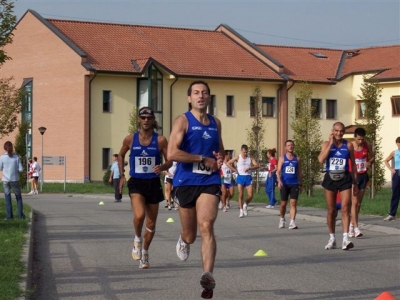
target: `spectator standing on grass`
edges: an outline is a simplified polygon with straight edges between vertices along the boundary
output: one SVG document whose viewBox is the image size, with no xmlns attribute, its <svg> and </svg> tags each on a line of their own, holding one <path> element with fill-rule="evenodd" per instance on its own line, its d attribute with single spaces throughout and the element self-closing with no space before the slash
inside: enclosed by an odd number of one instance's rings
<svg viewBox="0 0 400 300">
<path fill-rule="evenodd" d="M 268 174 L 267 179 L 266 177 L 265 191 L 269 199 L 269 204 L 265 207 L 273 209 L 277 201 L 275 195 L 275 189 L 277 182 L 277 178 L 276 174 L 277 168 L 277 161 L 275 157 L 276 153 L 276 149 L 275 148 L 273 149 L 269 149 L 267 152 L 267 157 L 269 161 L 269 165 Z"/>
<path fill-rule="evenodd" d="M 390 206 L 390 211 L 387 217 L 384 218 L 384 221 L 390 221 L 394 220 L 396 215 L 399 203 L 400 197 L 400 137 L 396 137 L 396 144 L 398 148 L 390 153 L 388 157 L 384 161 L 386 166 L 390 171 L 392 175 L 392 196 Z M 390 166 L 390 162 L 393 158 L 394 160 L 393 166 Z"/>
<path fill-rule="evenodd" d="M 6 220 L 11 220 L 14 218 L 12 204 L 11 191 L 13 191 L 15 195 L 17 203 L 18 215 L 18 219 L 25 219 L 25 216 L 23 212 L 23 202 L 21 193 L 21 189 L 19 181 L 19 173 L 23 171 L 23 167 L 19 157 L 13 151 L 13 145 L 10 141 L 6 141 L 3 149 L 7 151 L 0 158 L 0 171 L 2 171 L 2 177 L 3 189 L 5 197 L 6 207 Z"/>
<path fill-rule="evenodd" d="M 119 203 L 122 201 L 122 189 L 121 191 L 119 186 L 120 180 L 120 173 L 118 163 L 118 154 L 113 154 L 113 157 L 114 161 L 110 169 L 110 175 L 109 182 L 113 184 L 114 190 L 114 194 L 115 198 L 114 202 Z"/>
<path fill-rule="evenodd" d="M 31 194 L 38 194 L 39 179 L 41 168 L 41 167 L 37 161 L 37 157 L 33 157 L 33 162 L 31 166 L 33 179 L 33 193 L 28 193 Z"/>
</svg>

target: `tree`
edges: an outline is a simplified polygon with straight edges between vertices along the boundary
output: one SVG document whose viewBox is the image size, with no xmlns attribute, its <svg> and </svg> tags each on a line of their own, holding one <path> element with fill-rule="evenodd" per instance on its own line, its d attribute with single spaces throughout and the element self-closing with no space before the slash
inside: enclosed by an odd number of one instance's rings
<svg viewBox="0 0 400 300">
<path fill-rule="evenodd" d="M 318 116 L 316 116 L 316 106 L 312 105 L 311 101 L 313 92 L 310 85 L 306 83 L 303 83 L 297 93 L 295 105 L 291 113 L 292 121 L 290 125 L 294 133 L 293 137 L 296 146 L 295 151 L 301 160 L 302 176 L 303 176 L 302 181 L 303 190 L 310 196 L 312 195 L 313 189 L 320 176 L 320 165 L 318 161 L 318 155 L 323 141 L 320 129 L 320 121 Z"/>
<path fill-rule="evenodd" d="M 356 124 L 363 127 L 366 131 L 366 140 L 370 143 L 375 152 L 375 161 L 372 167 L 369 171 L 371 182 L 370 197 L 374 198 L 377 192 L 382 188 L 385 183 L 385 167 L 383 162 L 384 160 L 381 143 L 382 139 L 379 134 L 384 118 L 381 114 L 379 110 L 382 104 L 380 100 L 382 91 L 378 81 L 367 76 L 363 76 L 363 83 L 361 86 L 361 95 L 358 95 L 359 99 L 363 100 L 365 104 L 365 119 L 361 122 L 356 122 Z"/>
<path fill-rule="evenodd" d="M 23 93 L 13 85 L 11 83 L 13 77 L 7 78 L 0 78 L 0 138 L 11 133 L 18 125 L 17 121 L 19 113 L 21 112 L 21 108 Z M 11 59 L 4 51 L 4 47 L 12 42 L 12 38 L 13 36 L 12 31 L 16 23 L 16 17 L 13 13 L 13 3 L 6 0 L 0 0 L 0 68 L 4 63 L 4 62 Z"/>
<path fill-rule="evenodd" d="M 18 155 L 19 156 L 24 167 L 24 171 L 20 174 L 20 183 L 21 187 L 24 187 L 27 183 L 27 159 L 26 154 L 27 156 L 26 147 L 26 134 L 28 134 L 30 124 L 26 122 L 21 122 L 18 126 L 19 131 L 14 143 L 15 147 L 14 146 L 15 151 Z"/>
<path fill-rule="evenodd" d="M 265 149 L 262 143 L 264 139 L 265 128 L 263 127 L 262 108 L 262 90 L 260 86 L 256 85 L 253 90 L 253 95 L 250 100 L 251 101 L 250 105 L 252 110 L 252 114 L 254 115 L 254 119 L 249 129 L 246 129 L 247 133 L 247 139 L 250 153 L 255 154 L 254 156 L 258 164 L 262 154 Z M 259 193 L 259 169 L 256 172 L 256 192 Z"/>
<path fill-rule="evenodd" d="M 138 118 L 138 111 L 136 106 L 135 105 L 132 109 L 131 113 L 129 115 L 130 120 L 130 124 L 128 130 L 128 132 L 132 134 L 137 131 L 138 131 L 139 127 Z"/>
<path fill-rule="evenodd" d="M 6 45 L 12 43 L 13 36 L 12 31 L 13 30 L 17 20 L 16 16 L 13 13 L 14 3 L 7 0 L 0 0 L 0 67 L 7 60 L 11 59 L 7 55 L 3 49 Z"/>
</svg>

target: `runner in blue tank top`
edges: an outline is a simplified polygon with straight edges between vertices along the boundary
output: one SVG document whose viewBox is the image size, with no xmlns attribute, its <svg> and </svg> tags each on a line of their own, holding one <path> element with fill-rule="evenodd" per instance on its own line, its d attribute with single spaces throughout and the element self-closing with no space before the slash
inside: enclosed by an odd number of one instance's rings
<svg viewBox="0 0 400 300">
<path fill-rule="evenodd" d="M 340 192 L 342 216 L 343 239 L 342 246 L 343 251 L 353 248 L 354 244 L 348 239 L 348 235 L 350 220 L 350 215 L 351 193 L 353 189 L 353 195 L 356 196 L 358 192 L 357 177 L 357 171 L 354 156 L 354 149 L 352 144 L 343 139 L 345 128 L 344 124 L 340 122 L 334 123 L 328 141 L 323 142 L 321 152 L 318 157 L 318 161 L 322 164 L 326 161 L 326 172 L 322 184 L 325 190 L 325 196 L 328 208 L 327 213 L 327 221 L 330 238 L 328 243 L 324 248 L 328 250 L 336 248 L 335 226 L 336 204 L 336 196 L 338 191 Z M 348 163 L 352 164 L 353 177 L 350 175 Z"/>
<path fill-rule="evenodd" d="M 294 142 L 288 139 L 285 143 L 285 153 L 279 158 L 277 170 L 278 187 L 280 190 L 281 197 L 280 210 L 280 219 L 278 228 L 284 228 L 286 224 L 285 218 L 287 202 L 290 195 L 290 218 L 289 229 L 299 229 L 295 223 L 295 221 L 297 210 L 297 202 L 299 194 L 302 190 L 301 179 L 302 178 L 300 157 L 294 154 Z"/>
<path fill-rule="evenodd" d="M 126 181 L 124 173 L 124 165 L 126 152 L 130 151 L 129 159 L 130 167 L 128 186 L 133 214 L 133 219 L 135 234 L 132 252 L 132 256 L 134 260 L 139 260 L 139 268 L 144 269 L 149 268 L 149 259 L 148 250 L 155 233 L 156 222 L 159 209 L 159 202 L 164 200 L 159 174 L 163 171 L 171 167 L 172 161 L 167 160 L 167 151 L 168 143 L 165 137 L 152 131 L 158 127 L 153 110 L 148 107 L 144 107 L 139 110 L 139 131 L 125 137 L 122 147 L 118 155 L 118 165 L 120 172 L 120 192 Z M 146 218 L 144 240 L 142 245 L 142 228 Z M 161 153 L 164 155 L 165 163 L 161 165 Z"/>
<path fill-rule="evenodd" d="M 168 150 L 168 159 L 178 162 L 176 171 L 173 181 L 173 191 L 174 201 L 180 205 L 179 212 L 182 226 L 181 233 L 176 248 L 178 257 L 182 260 L 187 260 L 190 250 L 190 244 L 195 242 L 198 225 L 202 239 L 202 251 L 203 271 L 200 281 L 203 290 L 201 296 L 206 299 L 212 298 L 215 281 L 212 275 L 216 253 L 216 243 L 214 233 L 214 223 L 217 216 L 221 190 L 221 181 L 219 173 L 219 166 L 223 163 L 224 155 L 224 149 L 221 137 L 221 124 L 219 120 L 207 113 L 207 108 L 210 102 L 210 89 L 207 83 L 202 81 L 195 81 L 190 84 L 187 95 L 192 110 L 179 116 L 175 121 L 172 128 Z"/>
</svg>

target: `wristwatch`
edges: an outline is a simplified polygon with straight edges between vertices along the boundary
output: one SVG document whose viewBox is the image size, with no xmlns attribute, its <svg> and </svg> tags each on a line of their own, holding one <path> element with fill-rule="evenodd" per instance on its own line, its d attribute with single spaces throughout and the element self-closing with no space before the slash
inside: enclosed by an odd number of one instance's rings
<svg viewBox="0 0 400 300">
<path fill-rule="evenodd" d="M 201 155 L 201 161 L 200 162 L 204 164 L 205 158 L 207 158 L 203 155 Z"/>
</svg>

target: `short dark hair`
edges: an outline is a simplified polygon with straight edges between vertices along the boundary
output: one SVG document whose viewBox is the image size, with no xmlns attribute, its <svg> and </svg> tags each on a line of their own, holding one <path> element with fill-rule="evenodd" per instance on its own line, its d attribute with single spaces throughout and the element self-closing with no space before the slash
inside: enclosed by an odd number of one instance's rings
<svg viewBox="0 0 400 300">
<path fill-rule="evenodd" d="M 246 150 L 247 151 L 248 150 L 248 146 L 245 144 L 244 143 L 241 147 L 241 150 Z"/>
<path fill-rule="evenodd" d="M 396 138 L 396 143 L 400 143 L 400 136 Z"/>
<path fill-rule="evenodd" d="M 118 157 L 118 154 L 113 154 L 113 157 Z"/>
<path fill-rule="evenodd" d="M 285 147 L 286 145 L 286 144 L 290 142 L 294 144 L 292 145 L 295 145 L 294 141 L 289 139 L 285 141 Z"/>
<path fill-rule="evenodd" d="M 356 128 L 354 132 L 354 137 L 358 136 L 363 137 L 365 137 L 366 133 L 365 129 L 361 127 L 357 128 Z"/>
<path fill-rule="evenodd" d="M 200 84 L 202 84 L 206 86 L 207 88 L 208 94 L 210 94 L 210 89 L 208 83 L 204 81 L 200 80 L 196 81 L 194 81 L 190 84 L 187 92 L 187 96 L 190 96 L 192 92 L 192 89 L 193 85 Z"/>
</svg>

